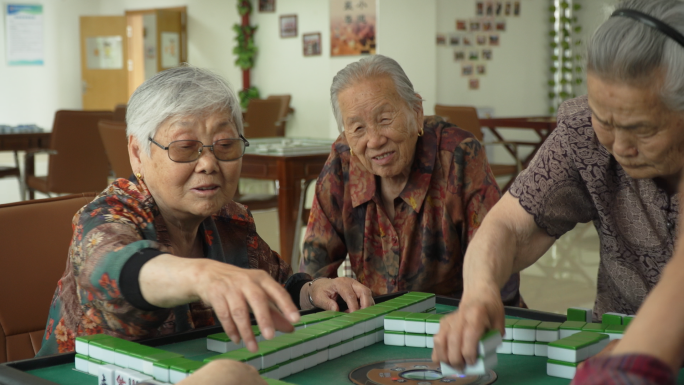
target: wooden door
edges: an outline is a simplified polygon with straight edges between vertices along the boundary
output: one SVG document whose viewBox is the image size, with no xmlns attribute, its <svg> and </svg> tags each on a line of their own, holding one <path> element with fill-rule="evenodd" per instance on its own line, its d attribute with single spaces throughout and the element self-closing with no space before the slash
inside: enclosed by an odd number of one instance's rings
<svg viewBox="0 0 684 385">
<path fill-rule="evenodd" d="M 128 100 L 128 59 L 126 19 L 124 16 L 80 16 L 80 25 L 82 85 L 83 110 L 113 110 L 117 104 L 126 104 Z"/>
<path fill-rule="evenodd" d="M 187 50 L 185 28 L 185 22 L 186 16 L 184 10 L 172 9 L 156 9 L 157 37 L 157 44 L 158 50 L 157 61 L 158 71 L 162 71 L 170 68 L 177 67 L 179 64 L 187 61 Z"/>
</svg>

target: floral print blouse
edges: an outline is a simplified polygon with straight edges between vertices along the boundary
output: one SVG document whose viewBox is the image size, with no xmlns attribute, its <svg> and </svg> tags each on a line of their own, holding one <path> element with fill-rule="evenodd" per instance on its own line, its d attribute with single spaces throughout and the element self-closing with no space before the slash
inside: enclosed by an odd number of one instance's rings
<svg viewBox="0 0 684 385">
<path fill-rule="evenodd" d="M 375 295 L 407 290 L 427 292 L 460 298 L 463 288 L 463 259 L 466 248 L 487 213 L 500 197 L 500 192 L 487 161 L 483 147 L 471 134 L 436 117 L 425 117 L 424 135 L 418 138 L 414 159 L 407 184 L 395 202 L 395 217 L 392 222 L 385 211 L 379 187 L 379 178 L 365 169 L 355 157 L 350 155 L 349 146 L 343 133 L 334 144 L 332 152 L 317 181 L 314 201 L 307 228 L 300 270 L 313 276 L 335 277 L 337 269 L 349 253 L 352 269 L 360 282 L 369 287 Z M 504 301 L 516 299 L 518 293 L 519 277 L 516 273 L 502 291 Z"/>
<path fill-rule="evenodd" d="M 120 273 L 127 260 L 134 254 L 143 249 L 151 248 L 163 251 L 170 245 L 165 223 L 149 191 L 143 182 L 118 179 L 90 203 L 75 213 L 72 225 L 74 230 L 65 272 L 59 281 L 51 304 L 42 346 L 37 356 L 73 351 L 76 336 L 104 333 L 129 340 L 153 337 L 211 325 L 217 322 L 211 309 L 202 303 L 192 303 L 167 309 L 141 310 L 131 305 L 123 296 L 119 284 Z M 277 282 L 284 283 L 291 274 L 291 268 L 257 234 L 252 216 L 244 206 L 231 202 L 201 224 L 199 231 L 203 237 L 204 257 L 246 268 L 265 269 Z"/>
</svg>

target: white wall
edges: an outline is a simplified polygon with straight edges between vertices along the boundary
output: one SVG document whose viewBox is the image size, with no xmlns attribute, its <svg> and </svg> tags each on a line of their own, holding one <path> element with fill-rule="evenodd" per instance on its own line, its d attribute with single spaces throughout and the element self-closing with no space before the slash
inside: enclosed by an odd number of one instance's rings
<svg viewBox="0 0 684 385">
<path fill-rule="evenodd" d="M 330 43 L 329 2 L 320 0 L 291 0 L 277 2 L 276 13 L 255 13 L 254 21 L 259 27 L 255 39 L 259 52 L 253 75 L 253 84 L 259 88 L 263 97 L 271 94 L 292 93 L 292 105 L 295 111 L 287 125 L 287 136 L 325 137 L 334 138 L 339 135 L 332 113 L 329 100 L 329 88 L 336 73 L 350 63 L 359 60 L 362 56 L 344 56 L 330 57 Z M 378 47 L 377 53 L 392 57 L 400 63 L 413 83 L 425 100 L 426 113 L 433 114 L 436 94 L 434 34 L 435 0 L 379 0 L 378 9 L 377 43 Z M 322 56 L 305 57 L 302 53 L 302 33 L 322 32 Z M 295 13 L 298 17 L 298 38 L 280 38 L 278 27 L 279 15 Z"/>
<path fill-rule="evenodd" d="M 437 99 L 440 104 L 457 104 L 493 108 L 495 116 L 516 116 L 543 115 L 548 112 L 548 69 L 550 61 L 549 37 L 548 33 L 551 27 L 549 21 L 549 1 L 529 0 L 521 0 L 521 15 L 517 17 L 506 17 L 506 31 L 500 32 L 500 46 L 493 48 L 493 60 L 483 61 L 487 66 L 487 74 L 481 77 L 479 90 L 468 90 L 468 77 L 461 77 L 461 62 L 453 61 L 454 46 L 437 46 L 437 69 L 436 76 L 438 80 Z M 456 33 L 455 20 L 475 18 L 475 2 L 471 0 L 437 0 L 437 33 Z M 460 45 L 456 49 L 465 49 Z"/>
<path fill-rule="evenodd" d="M 6 31 L 4 1 L 0 21 L 0 124 L 15 125 L 25 123 L 34 123 L 51 131 L 55 111 L 59 109 L 78 109 L 82 107 L 80 83 L 79 16 L 97 14 L 99 3 L 91 0 L 66 0 L 52 1 L 38 0 L 28 1 L 21 0 L 12 2 L 20 3 L 43 4 L 44 34 L 44 64 L 40 66 L 7 66 L 5 36 Z"/>
</svg>

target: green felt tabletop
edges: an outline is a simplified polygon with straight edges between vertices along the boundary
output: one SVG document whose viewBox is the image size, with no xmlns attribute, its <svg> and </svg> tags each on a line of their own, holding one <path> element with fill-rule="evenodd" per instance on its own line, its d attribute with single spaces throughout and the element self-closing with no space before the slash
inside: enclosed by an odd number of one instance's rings
<svg viewBox="0 0 684 385">
<path fill-rule="evenodd" d="M 348 378 L 349 372 L 359 367 L 378 361 L 396 359 L 422 358 L 429 359 L 431 355 L 431 349 L 422 348 L 387 346 L 381 342 L 284 378 L 280 381 L 297 385 L 325 385 L 350 384 Z M 568 385 L 570 380 L 546 376 L 546 357 L 506 355 L 498 354 L 498 364 L 495 370 L 498 376 L 496 384 L 555 385 Z M 96 382 L 94 376 L 75 371 L 73 362 L 29 371 L 29 373 L 61 385 L 92 385 Z M 185 358 L 200 362 L 207 358 L 219 355 L 219 353 L 207 351 L 205 338 L 159 346 L 161 349 L 182 354 Z M 437 304 L 437 313 L 446 313 L 454 310 L 453 307 Z M 684 376 L 681 372 L 677 384 L 684 384 Z M 596 335 L 599 333 L 588 333 Z"/>
</svg>

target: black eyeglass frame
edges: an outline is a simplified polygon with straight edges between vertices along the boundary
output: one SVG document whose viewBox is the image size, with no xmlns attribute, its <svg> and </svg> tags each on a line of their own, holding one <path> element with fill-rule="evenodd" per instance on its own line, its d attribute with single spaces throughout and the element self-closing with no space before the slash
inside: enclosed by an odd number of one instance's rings
<svg viewBox="0 0 684 385">
<path fill-rule="evenodd" d="M 153 143 L 162 149 L 166 151 L 168 156 L 171 161 L 178 163 L 189 163 L 197 161 L 201 155 L 204 148 L 208 147 L 211 151 L 214 156 L 218 161 L 227 162 L 234 161 L 242 158 L 246 152 L 246 148 L 250 146 L 249 142 L 244 136 L 240 134 L 239 138 L 223 139 L 214 142 L 210 145 L 206 145 L 202 142 L 197 140 L 179 140 L 170 142 L 168 146 L 164 146 L 157 142 L 151 137 L 148 137 L 149 141 Z M 197 158 L 193 160 L 187 161 L 177 161 L 171 158 L 170 154 L 169 149 L 172 144 L 176 142 L 185 142 L 188 141 L 198 142 L 202 144 L 202 145 L 199 149 Z M 214 152 L 214 146 L 217 142 L 223 140 L 229 140 L 234 141 L 241 140 L 244 144 L 244 148 L 241 156 L 237 158 L 226 160 L 219 159 Z"/>
</svg>

